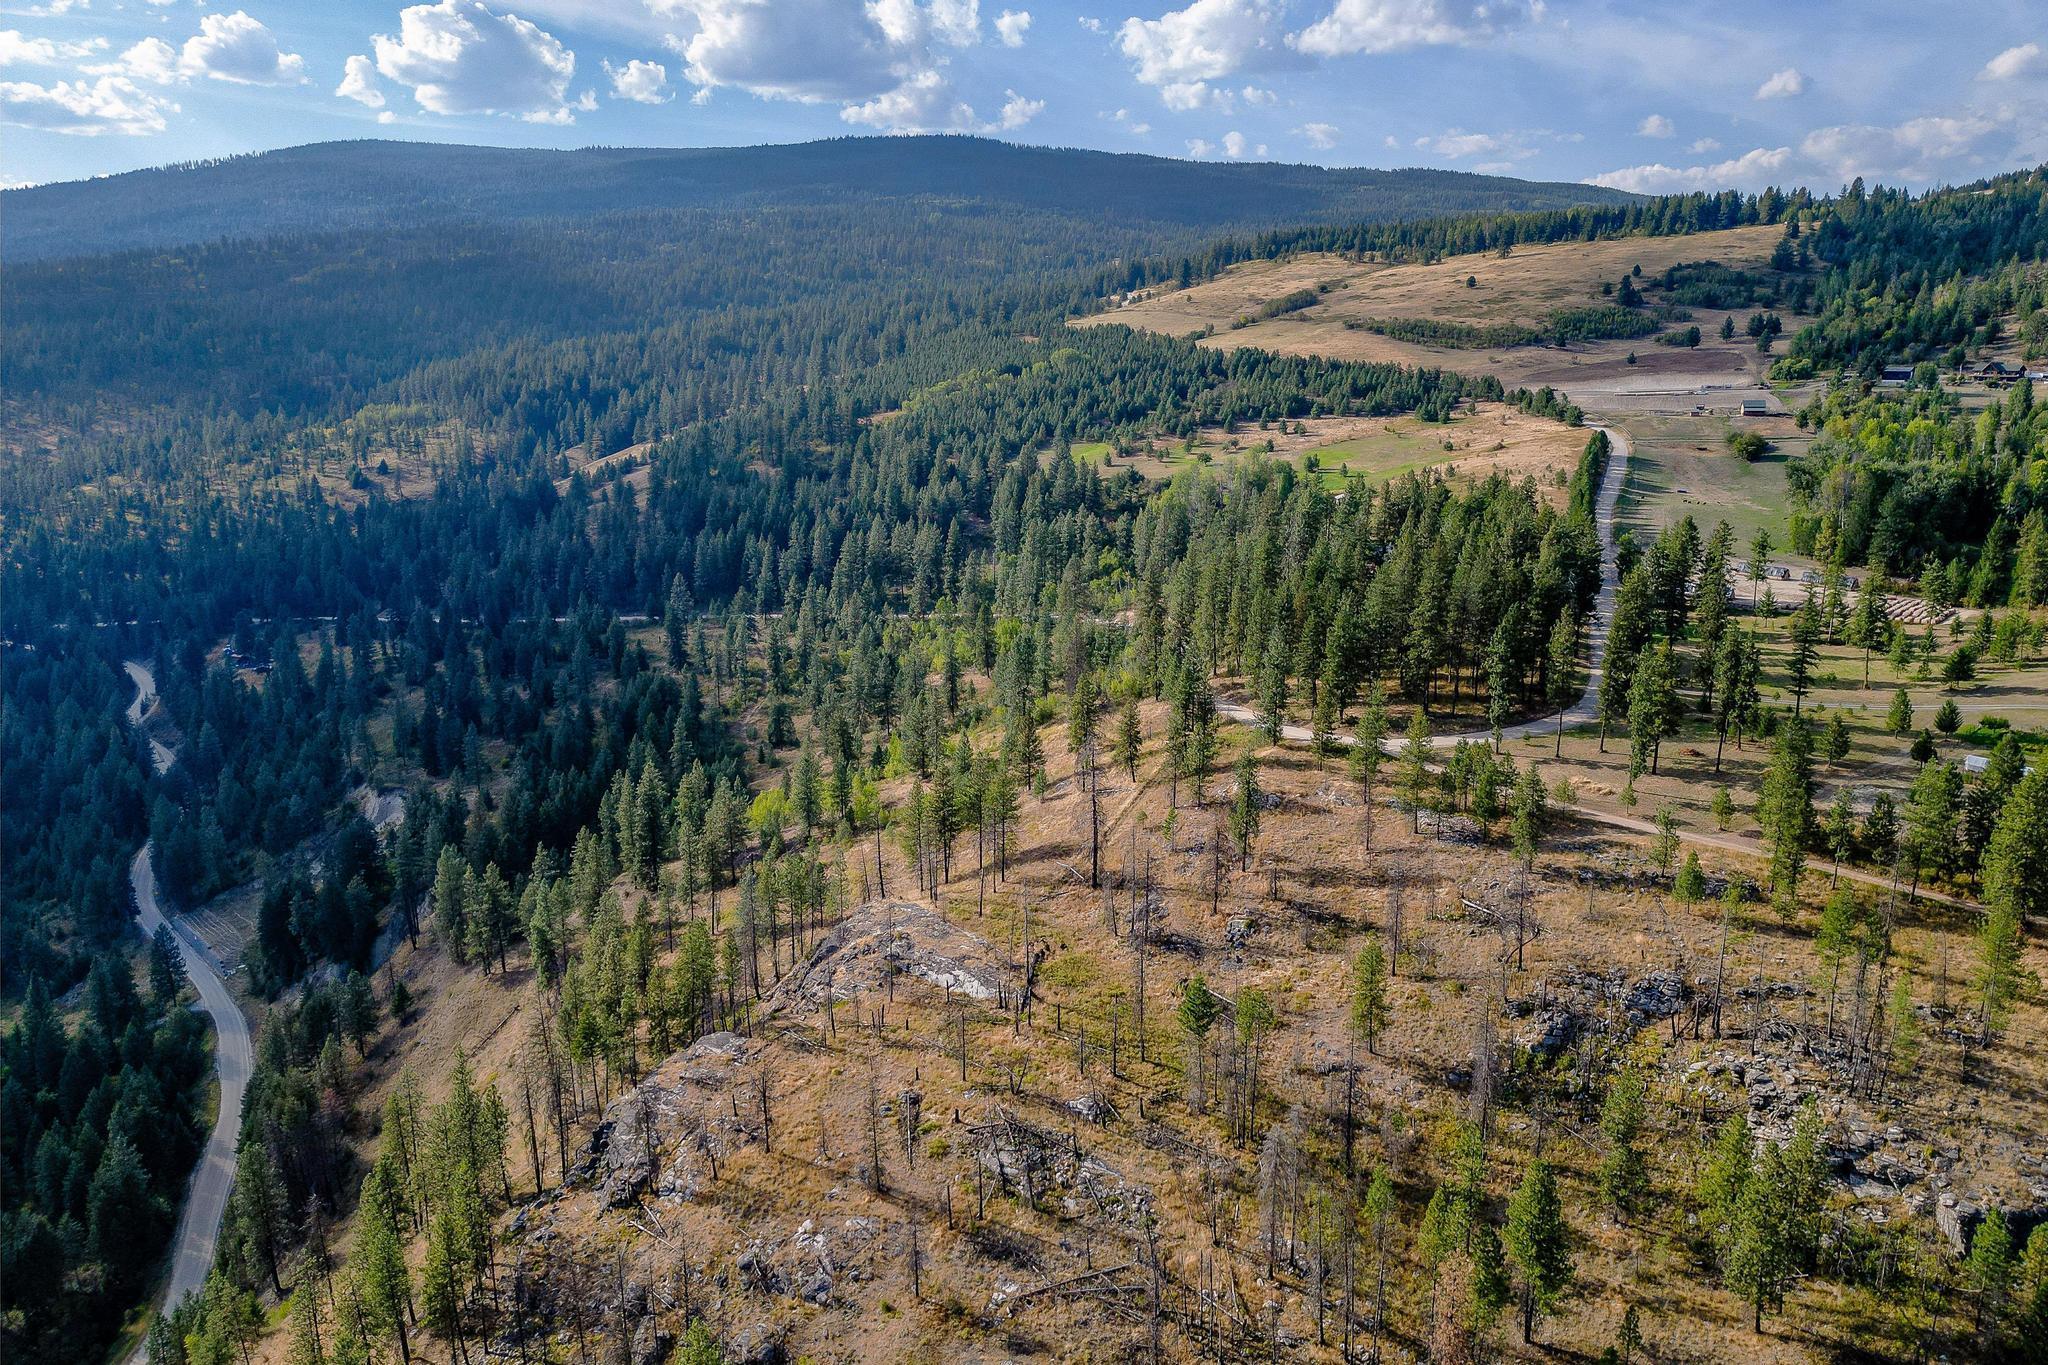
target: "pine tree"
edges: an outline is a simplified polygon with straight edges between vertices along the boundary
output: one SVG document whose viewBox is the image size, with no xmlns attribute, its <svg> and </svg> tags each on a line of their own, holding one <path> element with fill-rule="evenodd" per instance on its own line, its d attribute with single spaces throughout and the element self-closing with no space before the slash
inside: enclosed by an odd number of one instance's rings
<svg viewBox="0 0 2048 1365">
<path fill-rule="evenodd" d="M 2048 1223 L 2036 1225 L 2030 1234 L 2020 1259 L 2015 1288 L 2013 1335 L 2016 1340 L 2037 1344 L 2048 1340 Z"/>
<path fill-rule="evenodd" d="M 287 1302 L 289 1330 L 286 1352 L 287 1365 L 324 1365 L 326 1357 L 320 1329 L 318 1292 L 315 1284 L 307 1283 L 299 1286 L 290 1296 Z"/>
<path fill-rule="evenodd" d="M 434 1336 L 458 1352 L 466 1363 L 467 1354 L 462 1321 L 463 1302 L 465 1293 L 466 1237 L 451 1210 L 444 1209 L 437 1217 L 430 1232 L 422 1274 L 421 1321 Z"/>
<path fill-rule="evenodd" d="M 1426 715 L 1418 705 L 1413 711 L 1405 737 L 1400 779 L 1402 800 L 1411 807 L 1411 828 L 1419 833 L 1421 811 L 1430 800 L 1434 787 L 1429 767 L 1430 749 L 1430 726 Z"/>
<path fill-rule="evenodd" d="M 1998 909 L 2012 911 L 2020 921 L 2048 919 L 2048 765 L 2023 775 L 2007 796 L 1982 858 L 1981 876 L 1986 903 Z"/>
<path fill-rule="evenodd" d="M 1365 1043 L 1369 1053 L 1377 1053 L 1377 1037 L 1389 1022 L 1388 971 L 1385 951 L 1378 934 L 1370 934 L 1355 958 L 1350 1006 L 1350 1025 L 1353 1035 Z"/>
<path fill-rule="evenodd" d="M 1725 1270 L 1733 1244 L 1732 1237 L 1736 1211 L 1752 1174 L 1752 1141 L 1745 1114 L 1739 1110 L 1725 1122 L 1699 1176 L 1694 1199 L 1700 1227 L 1705 1230 L 1716 1257 Z"/>
<path fill-rule="evenodd" d="M 1811 757 L 1812 733 L 1804 720 L 1795 716 L 1782 725 L 1776 739 L 1772 765 L 1766 777 L 1759 803 L 1758 816 L 1770 845 L 1770 882 L 1774 903 L 1785 914 L 1796 905 L 1798 879 L 1804 866 L 1807 841 L 1813 825 Z"/>
<path fill-rule="evenodd" d="M 1641 1328 L 1639 1308 L 1631 1302 L 1626 1308 L 1617 1334 L 1616 1349 L 1621 1365 L 1631 1365 L 1637 1352 L 1641 1351 L 1645 1344 Z"/>
<path fill-rule="evenodd" d="M 351 1261 L 361 1292 L 364 1321 L 374 1335 L 396 1341 L 402 1361 L 410 1363 L 410 1348 L 405 1324 L 412 1309 L 411 1282 L 398 1231 L 398 1211 L 392 1207 L 392 1194 L 381 1162 L 365 1180 L 356 1218 L 354 1250 Z"/>
<path fill-rule="evenodd" d="M 1627 716 L 1630 733 L 1630 777 L 1640 776 L 1645 770 L 1657 775 L 1661 742 L 1674 731 L 1678 698 L 1673 684 L 1671 655 L 1668 648 L 1643 650 L 1631 686 Z"/>
<path fill-rule="evenodd" d="M 1490 1329 L 1501 1313 L 1513 1299 L 1514 1289 L 1500 1234 L 1490 1223 L 1480 1221 L 1474 1225 L 1472 1239 L 1471 1309 L 1473 1321 L 1483 1330 Z"/>
<path fill-rule="evenodd" d="M 1520 1288 L 1523 1340 L 1532 1341 L 1536 1317 L 1552 1313 L 1571 1282 L 1573 1273 L 1568 1229 L 1562 1211 L 1554 1168 L 1540 1157 L 1533 1162 L 1509 1202 L 1504 1244 Z"/>
<path fill-rule="evenodd" d="M 1790 1210 L 1784 1206 L 1787 1182 L 1783 1152 L 1776 1142 L 1767 1143 L 1736 1200 L 1729 1235 L 1725 1271 L 1730 1287 L 1745 1297 L 1752 1307 L 1753 1329 L 1760 1334 L 1764 1313 L 1778 1310 L 1794 1268 L 1790 1240 Z"/>
<path fill-rule="evenodd" d="M 1570 608 L 1560 613 L 1547 644 L 1545 660 L 1545 701 L 1557 713 L 1558 721 L 1553 755 L 1560 755 L 1566 715 L 1580 694 L 1577 675 L 1577 658 L 1580 646 L 1580 615 Z"/>
<path fill-rule="evenodd" d="M 1823 630 L 1820 610 L 1814 593 L 1809 590 L 1801 606 L 1794 616 L 1789 635 L 1789 649 L 1786 661 L 1787 685 L 1795 699 L 1794 716 L 1799 716 L 1804 697 L 1810 689 Z"/>
<path fill-rule="evenodd" d="M 1515 852 L 1521 859 L 1525 869 L 1531 868 L 1549 822 L 1548 797 L 1533 760 L 1517 779 L 1510 821 L 1510 839 Z"/>
<path fill-rule="evenodd" d="M 1359 786 L 1364 826 L 1364 846 L 1369 853 L 1373 847 L 1373 825 L 1377 780 L 1385 757 L 1384 748 L 1388 727 L 1384 690 L 1376 680 L 1368 691 L 1366 704 L 1348 760 L 1350 775 Z"/>
<path fill-rule="evenodd" d="M 1705 876 L 1696 850 L 1688 850 L 1686 857 L 1673 883 L 1673 896 L 1680 904 L 1691 905 L 1696 904 L 1705 899 L 1707 891 Z"/>
<path fill-rule="evenodd" d="M 1602 1194 L 1617 1215 L 1625 1218 L 1632 1213 L 1649 1190 L 1647 1163 L 1638 1145 L 1646 1115 L 1643 1080 L 1636 1072 L 1624 1070 L 1609 1087 L 1603 1106 L 1601 1127 L 1609 1145 L 1600 1168 L 1599 1181 Z"/>
<path fill-rule="evenodd" d="M 1940 878 L 1952 875 L 1957 869 L 1957 834 L 1963 783 L 1959 769 L 1952 763 L 1932 761 L 1922 766 L 1910 790 L 1905 815 L 1908 851 L 1914 863 L 1914 891 L 1923 872 Z"/>
<path fill-rule="evenodd" d="M 1137 688 L 1129 689 L 1120 709 L 1112 754 L 1113 764 L 1124 769 L 1128 780 L 1135 783 L 1142 749 L 1142 732 Z"/>
<path fill-rule="evenodd" d="M 2003 1212 L 1994 1207 L 1987 1210 L 1974 1231 L 1964 1269 L 1965 1279 L 1973 1298 L 1976 1331 L 1988 1346 L 2001 1337 L 2012 1291 L 2015 1266 L 2012 1241 Z"/>
<path fill-rule="evenodd" d="M 1248 746 L 1240 752 L 1234 768 L 1234 788 L 1229 817 L 1229 830 L 1240 857 L 1240 870 L 1248 870 L 1260 824 L 1262 793 L 1258 782 L 1256 759 Z"/>
<path fill-rule="evenodd" d="M 1198 972 L 1189 978 L 1181 993 L 1176 1016 L 1187 1042 L 1189 1057 L 1189 1107 L 1198 1112 L 1204 1107 L 1204 1088 L 1207 1035 L 1224 1006 L 1207 986 L 1205 978 Z"/>
<path fill-rule="evenodd" d="M 1988 906 L 1978 936 L 1978 961 L 1975 984 L 1979 1007 L 1980 1043 L 1986 1046 L 2009 1019 L 2012 1003 L 2032 977 L 2022 965 L 2023 936 L 2021 919 L 2017 907 L 2009 902 Z"/>
<path fill-rule="evenodd" d="M 438 855 L 432 895 L 435 930 L 459 962 L 464 959 L 468 937 L 466 917 L 465 876 L 468 870 L 453 844 L 443 844 Z"/>
</svg>

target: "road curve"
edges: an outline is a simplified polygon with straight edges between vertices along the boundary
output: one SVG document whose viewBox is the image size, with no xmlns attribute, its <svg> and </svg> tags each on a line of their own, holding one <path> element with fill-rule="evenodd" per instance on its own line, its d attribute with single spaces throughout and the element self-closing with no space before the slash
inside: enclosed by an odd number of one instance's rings
<svg viewBox="0 0 2048 1365">
<path fill-rule="evenodd" d="M 219 1232 L 234 1177 L 244 1097 L 253 1066 L 253 1047 L 248 1024 L 210 951 L 164 911 L 159 900 L 151 846 L 147 842 L 131 860 L 130 881 L 139 931 L 148 939 L 167 924 L 178 941 L 187 974 L 216 1032 L 215 1062 L 219 1080 L 219 1108 L 214 1126 L 192 1178 L 178 1226 L 164 1306 L 167 1310 L 202 1288 L 212 1265 Z M 138 691 L 128 710 L 128 721 L 137 725 L 155 701 L 154 679 L 147 667 L 130 661 L 125 666 Z M 159 774 L 169 767 L 175 753 L 151 739 L 152 760 Z M 129 1365 L 140 1365 L 148 1359 L 146 1342 L 131 1355 Z"/>
<path fill-rule="evenodd" d="M 141 733 L 148 745 L 153 769 L 159 777 L 166 772 L 175 760 L 175 752 L 143 729 L 145 719 L 155 708 L 158 702 L 153 674 L 147 665 L 134 661 L 126 661 L 123 666 L 138 692 L 126 710 L 127 723 Z"/>
</svg>

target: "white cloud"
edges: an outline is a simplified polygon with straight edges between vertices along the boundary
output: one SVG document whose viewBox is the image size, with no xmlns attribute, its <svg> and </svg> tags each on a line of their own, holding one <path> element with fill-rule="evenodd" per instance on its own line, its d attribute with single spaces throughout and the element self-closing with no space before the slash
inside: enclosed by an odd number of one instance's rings
<svg viewBox="0 0 2048 1365">
<path fill-rule="evenodd" d="M 2001 125 L 1989 118 L 1973 114 L 1958 117 L 1926 116 L 1889 127 L 1869 125 L 1839 125 L 1814 130 L 1801 141 L 1800 152 L 1820 172 L 1841 183 L 1854 178 L 1925 182 L 1943 178 L 1943 169 L 1970 155 Z"/>
<path fill-rule="evenodd" d="M 1256 86 L 1247 85 L 1238 94 L 1248 106 L 1260 107 L 1276 103 L 1278 98 L 1274 91 Z"/>
<path fill-rule="evenodd" d="M 397 115 L 392 111 L 387 109 L 378 113 L 376 121 L 381 125 L 389 125 L 397 122 Z"/>
<path fill-rule="evenodd" d="M 681 26 L 664 41 L 684 59 L 683 75 L 695 86 L 699 103 L 720 87 L 733 87 L 760 96 L 808 103 L 837 102 L 847 122 L 900 130 L 971 127 L 972 110 L 958 100 L 943 70 L 949 52 L 979 42 L 979 0 L 693 0 L 646 0 L 654 11 Z M 1020 41 L 1029 16 L 1005 12 Z M 1008 42 L 1003 18 L 997 19 L 998 36 Z"/>
<path fill-rule="evenodd" d="M 1277 50 L 1279 10 L 1264 0 L 1195 0 L 1184 9 L 1169 11 L 1154 20 L 1127 18 L 1118 31 L 1118 44 L 1140 82 L 1160 88 L 1170 107 L 1187 110 L 1199 104 L 1206 91 L 1203 83 L 1229 76 L 1248 62 Z"/>
<path fill-rule="evenodd" d="M 1695 155 L 1700 155 L 1719 151 L 1722 146 L 1720 140 L 1710 137 L 1703 137 L 1688 145 L 1688 153 Z"/>
<path fill-rule="evenodd" d="M 0 30 L 0 66 L 23 65 L 53 66 L 87 57 L 106 48 L 109 41 L 103 37 L 94 37 L 81 42 L 67 42 L 38 37 L 29 37 L 15 30 Z"/>
<path fill-rule="evenodd" d="M 867 101 L 842 108 L 841 116 L 845 121 L 900 132 L 918 132 L 960 130 L 973 126 L 973 110 L 958 98 L 950 82 L 938 70 L 930 69 L 914 73 L 894 88 Z"/>
<path fill-rule="evenodd" d="M 409 87 L 422 110 L 442 115 L 509 114 L 535 121 L 573 123 L 573 110 L 565 101 L 566 87 L 574 72 L 574 54 L 550 34 L 515 14 L 496 14 L 479 0 L 441 0 L 435 4 L 414 5 L 401 11 L 399 35 L 377 34 L 372 40 L 378 71 L 387 79 Z"/>
<path fill-rule="evenodd" d="M 1006 99 L 998 123 L 998 130 L 1010 131 L 1023 127 L 1042 113 L 1046 106 L 1044 101 L 1025 97 L 1012 90 L 1006 90 Z"/>
<path fill-rule="evenodd" d="M 1432 151 L 1441 156 L 1451 159 L 1510 150 L 1510 143 L 1502 137 L 1493 134 L 1454 131 L 1416 139 L 1416 147 Z"/>
<path fill-rule="evenodd" d="M 1665 115 L 1654 113 L 1645 117 L 1638 126 L 1637 132 L 1639 136 L 1654 138 L 1669 138 L 1675 136 L 1675 128 L 1671 120 Z"/>
<path fill-rule="evenodd" d="M 2015 79 L 2043 66 L 2043 50 L 2039 43 L 2029 42 L 2006 49 L 1989 60 L 1980 74 L 1980 79 L 1999 81 Z"/>
<path fill-rule="evenodd" d="M 608 60 L 602 65 L 611 82 L 612 92 L 615 97 L 643 104 L 662 104 L 674 98 L 669 88 L 666 66 L 657 62 L 636 59 L 628 61 L 623 67 L 614 67 Z"/>
<path fill-rule="evenodd" d="M 1119 108 L 1103 116 L 1124 127 L 1126 131 L 1136 136 L 1146 136 L 1151 130 L 1151 125 L 1135 116 L 1126 108 Z"/>
<path fill-rule="evenodd" d="M 114 62 L 85 67 L 86 74 L 101 76 L 119 76 L 166 86 L 183 78 L 178 51 L 162 39 L 150 37 L 139 41 L 121 52 Z"/>
<path fill-rule="evenodd" d="M 1680 168 L 1657 163 L 1624 168 L 1593 176 L 1588 183 L 1640 193 L 1659 194 L 1703 190 L 1718 190 L 1732 187 L 1751 189 L 1779 180 L 1793 157 L 1789 146 L 1772 149 L 1756 148 L 1740 157 L 1718 163 Z"/>
<path fill-rule="evenodd" d="M 1484 40 L 1542 14 L 1541 0 L 1337 0 L 1330 13 L 1287 39 L 1291 46 L 1316 57 L 1383 53 L 1421 46 L 1469 43 Z"/>
<path fill-rule="evenodd" d="M 1771 75 L 1756 90 L 1754 98 L 1758 100 L 1766 100 L 1795 97 L 1805 92 L 1806 78 L 1797 68 L 1787 67 Z"/>
<path fill-rule="evenodd" d="M 1201 81 L 1170 83 L 1160 88 L 1161 101 L 1171 110 L 1178 112 L 1188 112 L 1201 107 L 1210 97 L 1210 90 L 1206 83 Z"/>
<path fill-rule="evenodd" d="M 926 16 L 932 36 L 946 44 L 957 47 L 970 46 L 979 41 L 979 21 L 978 0 L 927 0 Z M 872 0 L 870 10 L 879 10 L 888 4 L 897 4 L 915 13 L 914 0 Z M 911 42 L 921 35 L 913 27 L 909 32 Z"/>
<path fill-rule="evenodd" d="M 1327 150 L 1335 146 L 1340 130 L 1334 125 L 1323 122 L 1311 122 L 1292 130 L 1295 134 L 1302 137 L 1314 148 L 1320 150 Z"/>
<path fill-rule="evenodd" d="M 1002 45 L 1009 48 L 1021 48 L 1032 22 L 1032 15 L 1027 11 L 1004 10 L 998 16 L 994 23 Z"/>
<path fill-rule="evenodd" d="M 1201 138 L 1187 140 L 1186 146 L 1190 157 L 1199 159 L 1209 156 L 1215 149 L 1211 143 Z"/>
<path fill-rule="evenodd" d="M 1092 33 L 1099 33 L 1105 30 L 1101 19 L 1090 16 L 1081 16 L 1078 20 L 1079 25 L 1085 30 Z"/>
<path fill-rule="evenodd" d="M 338 97 L 354 100 L 370 108 L 383 108 L 386 97 L 375 86 L 376 70 L 370 58 L 359 53 L 346 58 L 343 77 L 333 93 Z"/>
<path fill-rule="evenodd" d="M 1247 143 L 1243 134 L 1235 129 L 1226 133 L 1222 140 L 1223 149 L 1226 155 L 1233 158 L 1243 157 L 1247 149 Z"/>
<path fill-rule="evenodd" d="M 230 83 L 254 85 L 292 85 L 305 83 L 303 57 L 281 50 L 273 33 L 262 23 L 239 9 L 230 15 L 208 14 L 201 17 L 201 32 L 185 42 L 179 60 L 180 74 L 195 78 L 201 76 Z"/>
<path fill-rule="evenodd" d="M 0 82 L 0 123 L 50 132 L 87 136 L 110 134 L 138 136 L 160 133 L 166 128 L 166 114 L 178 112 L 179 106 L 141 89 L 126 76 L 106 75 L 92 81 L 60 81 L 48 86 L 25 82 Z"/>
</svg>

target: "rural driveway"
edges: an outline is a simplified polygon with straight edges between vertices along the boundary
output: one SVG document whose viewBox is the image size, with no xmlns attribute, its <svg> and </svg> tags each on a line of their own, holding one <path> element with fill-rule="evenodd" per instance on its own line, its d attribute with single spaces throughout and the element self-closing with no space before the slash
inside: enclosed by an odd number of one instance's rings
<svg viewBox="0 0 2048 1365">
<path fill-rule="evenodd" d="M 1616 510 L 1626 480 L 1630 446 L 1618 428 L 1594 427 L 1606 433 L 1612 446 L 1595 502 L 1595 523 L 1602 552 L 1601 582 L 1587 627 L 1588 662 L 1586 687 L 1563 715 L 1562 723 L 1567 726 L 1597 721 L 1598 690 L 1618 583 L 1613 545 Z M 1561 724 L 1556 712 L 1501 729 L 1503 743 L 1555 730 Z M 1430 742 L 1433 748 L 1450 749 L 1460 743 L 1492 739 L 1490 729 L 1433 735 Z M 1235 702 L 1219 701 L 1218 713 L 1241 723 L 1258 723 L 1259 717 L 1251 708 Z M 1282 726 L 1282 738 L 1306 743 L 1313 738 L 1307 727 L 1291 724 Z M 1396 751 L 1397 743 L 1391 736 L 1383 746 L 1390 754 Z M 1340 745 L 1354 745 L 1355 737 L 1338 735 Z"/>
<path fill-rule="evenodd" d="M 1613 545 L 1616 508 L 1626 477 L 1630 448 L 1625 437 L 1615 428 L 1599 427 L 1607 432 L 1613 447 L 1596 500 L 1595 518 L 1603 553 L 1601 585 L 1588 627 L 1589 654 L 1587 683 L 1580 696 L 1564 713 L 1563 722 L 1566 726 L 1596 722 L 1599 684 L 1618 580 Z M 1768 856 L 1760 842 L 1746 837 L 1680 829 L 1677 836 L 1686 843 L 1759 858 Z M 1637 833 L 1654 834 L 1657 828 L 1650 821 L 1584 806 L 1574 805 L 1564 808 L 1580 818 Z M 1502 729 L 1502 742 L 1553 732 L 1560 725 L 1556 713 Z M 1431 736 L 1433 748 L 1448 749 L 1459 743 L 1491 741 L 1489 729 Z M 1261 719 L 1253 709 L 1236 702 L 1218 701 L 1218 714 L 1238 723 L 1259 724 Z M 1844 867 L 1838 874 L 1844 879 L 1880 888 L 1891 887 L 1889 878 Z M 1975 902 L 1922 888 L 1918 897 L 1967 910 L 1982 909 Z M 1287 723 L 1281 727 L 1282 739 L 1303 743 L 1313 742 L 1312 732 L 1305 726 Z M 1389 754 L 1396 754 L 1406 745 L 1391 736 L 1382 745 Z M 1356 744 L 1356 736 L 1339 734 L 1335 742 L 1346 747 Z"/>
</svg>

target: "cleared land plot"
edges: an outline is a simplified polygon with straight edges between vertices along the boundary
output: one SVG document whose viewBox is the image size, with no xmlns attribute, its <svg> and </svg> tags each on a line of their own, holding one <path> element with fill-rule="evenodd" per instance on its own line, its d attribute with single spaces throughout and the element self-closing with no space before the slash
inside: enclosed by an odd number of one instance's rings
<svg viewBox="0 0 2048 1365">
<path fill-rule="evenodd" d="M 1782 229 L 1762 226 L 1667 238 L 1636 237 L 1520 247 L 1507 257 L 1486 254 L 1451 257 L 1437 263 L 1386 265 L 1321 253 L 1246 264 L 1190 289 L 1138 296 L 1120 308 L 1079 320 L 1076 325 L 1120 324 L 1178 335 L 1211 330 L 1203 345 L 1224 349 L 1249 345 L 1279 352 L 1495 374 L 1507 385 L 1571 384 L 1622 375 L 1683 374 L 1688 383 L 1747 383 L 1761 373 L 1761 358 L 1739 328 L 1735 341 L 1721 342 L 1716 332 L 1726 312 L 1700 308 L 1691 311 L 1706 340 L 1696 349 L 1670 348 L 1646 338 L 1556 346 L 1466 349 L 1402 342 L 1352 325 L 1367 319 L 1415 318 L 1467 324 L 1541 323 L 1555 310 L 1612 302 L 1599 292 L 1602 281 L 1615 282 L 1640 264 L 1646 280 L 1677 264 L 1707 260 L 1751 270 L 1764 268 Z M 1233 323 L 1298 290 L 1328 287 L 1315 306 L 1234 328 Z"/>
<path fill-rule="evenodd" d="M 1413 416 L 1319 418 L 1228 433 L 1216 427 L 1199 431 L 1192 444 L 1158 441 L 1119 458 L 1105 442 L 1073 446 L 1075 459 L 1134 468 L 1146 479 L 1164 480 L 1193 463 L 1215 464 L 1255 454 L 1288 462 L 1321 478 L 1328 487 L 1340 488 L 1355 474 L 1375 484 L 1427 469 L 1442 468 L 1447 478 L 1469 485 L 1498 473 L 1513 479 L 1534 478 L 1547 495 L 1558 501 L 1584 446 L 1586 432 L 1503 404 L 1481 403 L 1459 411 L 1446 423 L 1425 422 Z"/>
<path fill-rule="evenodd" d="M 1634 416 L 1626 424 L 1633 446 L 1628 477 L 1618 509 L 1618 520 L 1644 541 L 1689 513 L 1705 532 L 1721 519 L 1729 522 L 1745 552 L 1758 529 L 1768 529 L 1777 546 L 1789 544 L 1787 461 L 1810 445 L 1812 437 L 1799 431 L 1788 418 L 1734 421 L 1724 417 Z M 1731 430 L 1754 431 L 1772 441 L 1775 448 L 1754 463 L 1729 452 L 1724 440 Z"/>
</svg>

